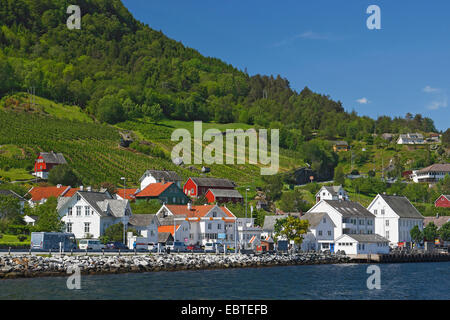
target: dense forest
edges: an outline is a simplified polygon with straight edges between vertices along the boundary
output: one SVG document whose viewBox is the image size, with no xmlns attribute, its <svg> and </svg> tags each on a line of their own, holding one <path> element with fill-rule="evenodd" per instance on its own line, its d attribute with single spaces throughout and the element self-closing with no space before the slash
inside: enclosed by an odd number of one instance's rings
<svg viewBox="0 0 450 320">
<path fill-rule="evenodd" d="M 419 131 L 436 131 L 432 120 L 419 114 L 393 119 L 383 116 L 375 120 L 368 117 L 360 117 L 354 112 L 346 113 L 341 102 L 332 100 L 329 96 L 315 93 L 306 87 L 299 93 L 291 88 L 288 80 L 278 76 L 249 75 L 215 58 L 204 57 L 198 52 L 166 37 L 162 32 L 153 30 L 148 26 L 136 21 L 119 0 L 0 0 L 0 97 L 34 88 L 37 95 L 56 101 L 80 106 L 99 121 L 114 123 L 145 116 L 154 117 L 164 116 L 169 119 L 215 121 L 220 123 L 239 122 L 260 126 L 281 129 L 281 147 L 296 150 L 316 132 L 325 138 L 360 139 L 371 133 Z M 66 25 L 67 16 L 66 10 L 69 4 L 79 4 L 82 12 L 81 30 L 69 30 Z"/>
</svg>

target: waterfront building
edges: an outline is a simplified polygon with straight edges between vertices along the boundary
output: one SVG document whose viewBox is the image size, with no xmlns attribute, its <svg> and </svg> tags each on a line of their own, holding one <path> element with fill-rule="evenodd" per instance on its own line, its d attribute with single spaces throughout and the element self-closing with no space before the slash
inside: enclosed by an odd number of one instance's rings
<svg viewBox="0 0 450 320">
<path fill-rule="evenodd" d="M 377 234 L 344 234 L 339 237 L 335 239 L 335 251 L 344 251 L 346 255 L 367 254 L 388 254 L 390 250 L 389 244 L 389 240 Z"/>
<path fill-rule="evenodd" d="M 311 212 L 304 215 L 299 218 L 308 221 L 309 225 L 308 232 L 303 237 L 303 241 L 301 245 L 300 249 L 304 251 L 308 251 L 312 250 L 317 251 L 330 250 L 334 242 L 334 231 L 335 225 L 327 213 L 323 212 Z"/>
<path fill-rule="evenodd" d="M 158 241 L 158 227 L 160 224 L 158 219 L 155 214 L 137 214 L 130 216 L 128 223 L 128 227 L 136 230 L 139 237 L 147 238 L 148 242 L 157 243 Z"/>
</svg>

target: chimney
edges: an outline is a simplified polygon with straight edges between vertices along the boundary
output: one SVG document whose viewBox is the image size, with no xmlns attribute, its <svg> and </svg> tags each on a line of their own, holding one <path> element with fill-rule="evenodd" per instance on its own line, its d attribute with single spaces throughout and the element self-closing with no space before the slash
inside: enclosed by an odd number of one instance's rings
<svg viewBox="0 0 450 320">
<path fill-rule="evenodd" d="M 91 192 L 92 190 L 91 186 L 88 186 L 87 189 L 88 192 Z"/>
<path fill-rule="evenodd" d="M 61 184 L 57 184 L 57 188 L 61 188 L 63 186 Z"/>
<path fill-rule="evenodd" d="M 81 191 L 83 191 L 84 187 L 82 186 L 80 186 L 79 189 Z"/>
</svg>

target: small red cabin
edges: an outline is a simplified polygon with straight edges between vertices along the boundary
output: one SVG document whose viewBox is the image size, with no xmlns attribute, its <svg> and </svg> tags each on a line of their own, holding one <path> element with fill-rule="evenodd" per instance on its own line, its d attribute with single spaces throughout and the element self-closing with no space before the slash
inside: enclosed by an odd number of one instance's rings
<svg viewBox="0 0 450 320">
<path fill-rule="evenodd" d="M 435 202 L 435 207 L 437 207 L 450 208 L 450 195 L 441 195 Z"/>
<path fill-rule="evenodd" d="M 188 179 L 183 188 L 183 192 L 187 195 L 191 197 L 199 197 L 206 194 L 209 189 L 213 189 L 232 190 L 237 186 L 231 181 L 226 179 L 212 178 L 202 178 L 192 177 Z"/>
<path fill-rule="evenodd" d="M 62 164 L 67 164 L 67 163 L 62 153 L 54 153 L 53 151 L 48 153 L 44 152 L 41 152 L 38 157 L 35 161 L 34 175 L 43 179 L 48 179 L 48 175 L 50 170 L 55 166 Z"/>
</svg>

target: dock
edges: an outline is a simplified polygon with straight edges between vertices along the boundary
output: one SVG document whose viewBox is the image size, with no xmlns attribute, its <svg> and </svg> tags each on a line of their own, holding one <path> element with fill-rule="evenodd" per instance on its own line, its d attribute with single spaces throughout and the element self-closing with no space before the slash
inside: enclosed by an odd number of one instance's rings
<svg viewBox="0 0 450 320">
<path fill-rule="evenodd" d="M 443 262 L 450 261 L 450 254 L 441 252 L 422 252 L 418 253 L 401 253 L 379 254 L 364 254 L 348 255 L 350 258 L 350 262 L 357 263 L 397 263 L 420 262 Z"/>
</svg>

